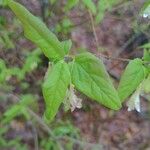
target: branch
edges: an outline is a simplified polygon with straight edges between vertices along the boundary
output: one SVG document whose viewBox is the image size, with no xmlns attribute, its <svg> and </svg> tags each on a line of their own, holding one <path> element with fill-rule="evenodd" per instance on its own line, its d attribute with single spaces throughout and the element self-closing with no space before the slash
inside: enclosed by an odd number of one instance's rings
<svg viewBox="0 0 150 150">
<path fill-rule="evenodd" d="M 98 39 L 95 28 L 94 24 L 94 20 L 91 12 L 89 11 L 91 10 L 88 10 L 91 21 L 93 32 L 96 44 L 97 50 L 98 50 L 100 46 L 99 45 Z M 120 58 L 116 58 L 104 55 L 104 54 L 99 53 L 99 56 L 97 57 L 104 58 L 109 60 L 113 60 L 120 61 L 129 62 L 130 60 L 131 59 Z"/>
</svg>

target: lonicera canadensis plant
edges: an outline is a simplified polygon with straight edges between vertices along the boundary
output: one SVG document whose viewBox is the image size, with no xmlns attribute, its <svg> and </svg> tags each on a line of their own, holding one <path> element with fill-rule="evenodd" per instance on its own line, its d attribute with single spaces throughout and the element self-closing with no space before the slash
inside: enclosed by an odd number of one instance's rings
<svg viewBox="0 0 150 150">
<path fill-rule="evenodd" d="M 51 32 L 41 20 L 33 15 L 25 8 L 20 4 L 12 0 L 7 0 L 7 4 L 19 19 L 21 22 L 24 29 L 24 33 L 26 37 L 34 43 L 38 47 L 42 50 L 44 54 L 49 60 L 51 62 L 45 76 L 45 80 L 42 87 L 43 91 L 43 95 L 45 100 L 46 106 L 45 115 L 46 119 L 51 121 L 55 116 L 61 104 L 66 100 L 70 103 L 72 110 L 76 107 L 80 107 L 81 100 L 76 96 L 74 92 L 74 88 L 78 90 L 86 95 L 90 98 L 107 107 L 114 110 L 119 110 L 121 107 L 121 103 L 126 99 L 133 93 L 128 103 L 129 111 L 135 108 L 140 112 L 139 103 L 139 96 L 143 91 L 149 93 L 150 91 L 150 68 L 149 64 L 150 58 L 150 51 L 145 49 L 144 55 L 142 59 L 137 58 L 130 61 L 125 70 L 122 77 L 117 90 L 115 89 L 102 61 L 89 52 L 85 52 L 80 54 L 74 55 L 73 56 L 69 54 L 72 45 L 71 40 L 60 42 L 56 36 Z"/>
</svg>

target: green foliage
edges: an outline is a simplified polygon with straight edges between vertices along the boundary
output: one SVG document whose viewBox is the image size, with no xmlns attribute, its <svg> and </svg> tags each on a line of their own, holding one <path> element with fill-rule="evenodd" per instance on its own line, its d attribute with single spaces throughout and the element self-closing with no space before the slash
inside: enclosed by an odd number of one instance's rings
<svg viewBox="0 0 150 150">
<path fill-rule="evenodd" d="M 53 4 L 58 1 L 56 0 L 49 0 L 51 4 Z"/>
<path fill-rule="evenodd" d="M 67 34 L 70 33 L 71 29 L 71 27 L 73 24 L 69 18 L 64 18 L 61 22 L 56 25 L 56 32 L 59 33 Z"/>
<path fill-rule="evenodd" d="M 39 48 L 29 53 L 25 57 L 24 63 L 21 68 L 17 67 L 9 68 L 4 60 L 0 59 L 0 88 L 4 88 L 4 82 L 9 80 L 10 77 L 14 76 L 18 79 L 24 81 L 26 73 L 29 73 L 35 69 L 41 61 L 40 56 L 42 52 L 49 58 L 50 64 L 46 74 L 44 82 L 42 86 L 43 94 L 45 100 L 46 108 L 44 115 L 46 120 L 52 121 L 56 115 L 61 104 L 65 103 L 65 99 L 70 99 L 67 102 L 69 109 L 72 101 L 78 102 L 79 98 L 75 95 L 74 87 L 90 98 L 107 107 L 114 110 L 117 110 L 121 108 L 121 103 L 132 94 L 129 103 L 129 110 L 136 109 L 140 111 L 139 97 L 141 93 L 140 92 L 150 93 L 150 71 L 149 67 L 150 57 L 150 47 L 149 43 L 143 46 L 144 50 L 144 55 L 142 59 L 135 59 L 130 61 L 122 77 L 117 92 L 114 87 L 102 61 L 90 53 L 85 52 L 77 55 L 69 55 L 72 44 L 72 40 L 59 41 L 57 37 L 50 31 L 40 19 L 34 16 L 20 4 L 11 0 L 7 0 L 8 5 L 20 20 L 24 28 L 25 36 L 39 47 Z M 22 95 L 17 103 L 8 107 L 2 117 L 0 123 L 1 121 L 2 128 L 0 128 L 0 148 L 4 149 L 11 148 L 25 150 L 28 148 L 19 141 L 18 138 L 9 141 L 4 138 L 7 130 L 3 130 L 3 124 L 9 126 L 12 120 L 21 115 L 26 120 L 33 123 L 40 120 L 38 125 L 45 125 L 49 132 L 49 126 L 43 122 L 36 115 L 31 121 L 31 113 L 34 116 L 29 110 L 34 109 L 34 105 L 37 105 L 35 96 L 30 94 Z M 53 123 L 52 134 L 48 132 L 49 136 L 45 137 L 38 135 L 40 140 L 39 149 L 50 150 L 56 150 L 61 149 L 61 143 L 65 150 L 71 150 L 75 148 L 75 141 L 80 138 L 78 130 L 70 123 L 64 124 L 62 123 L 58 125 L 54 124 Z M 87 7 L 92 13 L 95 16 L 98 23 L 102 20 L 106 11 L 110 9 L 120 1 L 118 0 L 101 0 L 97 1 L 91 0 L 82 0 L 81 4 Z M 0 47 L 13 48 L 15 47 L 11 39 L 11 34 L 1 28 L 5 23 L 4 18 L 0 18 Z M 67 34 L 71 32 L 70 28 L 73 24 L 70 19 L 65 17 L 63 20 L 61 20 L 56 28 L 57 33 Z M 79 4 L 79 0 L 68 0 L 62 11 L 68 11 Z M 31 85 L 25 82 L 21 82 L 20 90 Z M 81 142 L 81 149 L 85 148 L 86 144 Z M 57 0 L 48 0 L 53 5 Z M 94 147 L 93 145 L 92 149 L 101 149 L 98 147 Z M 0 99 L 4 99 L 3 98 L 0 94 Z M 96 6 L 96 2 L 98 2 L 98 6 Z M 80 144 L 80 140 L 76 142 Z M 0 2 L 0 5 L 5 5 Z"/>
<path fill-rule="evenodd" d="M 56 126 L 55 127 L 53 130 L 53 131 L 55 135 L 60 137 L 63 136 L 67 135 L 71 137 L 78 138 L 79 138 L 79 130 L 76 128 L 69 122 L 63 123 L 65 122 L 61 122 Z"/>
<path fill-rule="evenodd" d="M 145 49 L 150 49 L 150 43 L 147 43 L 142 46 L 141 47 Z"/>
<path fill-rule="evenodd" d="M 32 15 L 28 10 L 18 3 L 11 0 L 9 0 L 7 1 L 8 5 L 16 15 L 18 17 L 22 24 L 24 29 L 25 35 L 25 36 L 33 42 L 39 47 L 43 50 L 43 52 L 49 59 L 53 59 L 54 60 L 62 58 L 65 54 L 61 46 L 61 43 L 53 33 L 51 32 L 50 31 L 40 19 Z"/>
<path fill-rule="evenodd" d="M 17 136 L 12 139 L 5 138 L 7 137 L 7 133 L 9 132 L 8 128 L 11 124 L 11 120 L 12 121 L 17 117 L 23 115 L 26 120 L 27 118 L 27 121 L 30 117 L 28 111 L 28 107 L 32 106 L 32 109 L 35 106 L 36 100 L 35 96 L 34 96 L 30 94 L 26 94 L 19 97 L 18 98 L 19 101 L 16 103 L 8 106 L 8 107 L 2 115 L 0 115 L 0 147 L 2 149 L 15 149 L 26 150 L 28 149 L 26 145 L 22 143 L 20 138 L 21 137 Z"/>
<path fill-rule="evenodd" d="M 39 49 L 35 49 L 34 51 L 29 53 L 26 57 L 25 62 L 23 66 L 22 71 L 24 75 L 27 73 L 28 73 L 37 68 L 38 64 L 42 61 L 41 60 L 39 56 L 41 55 L 41 50 Z"/>
<path fill-rule="evenodd" d="M 150 0 L 147 0 L 144 4 L 144 5 L 141 12 L 142 16 L 146 18 L 146 17 L 150 18 Z"/>
<path fill-rule="evenodd" d="M 64 6 L 65 11 L 67 11 L 71 9 L 78 4 L 79 0 L 70 0 L 68 1 L 67 2 L 65 8 Z"/>
<path fill-rule="evenodd" d="M 4 82 L 6 79 L 7 75 L 7 71 L 5 63 L 1 58 L 0 60 L 0 83 Z"/>
<path fill-rule="evenodd" d="M 143 60 L 148 62 L 149 60 L 150 62 L 150 49 L 145 49 L 144 52 Z"/>
<path fill-rule="evenodd" d="M 116 1 L 112 0 L 99 0 L 98 3 L 97 11 L 96 20 L 97 23 L 101 22 L 105 14 L 105 13 L 107 10 L 111 10 L 112 7 L 117 4 L 120 0 L 114 0 Z"/>
<path fill-rule="evenodd" d="M 50 139 L 43 139 L 40 144 L 40 147 L 44 150 L 59 150 L 59 147 L 56 142 L 55 142 Z"/>
<path fill-rule="evenodd" d="M 46 104 L 46 110 L 45 115 L 47 119 L 52 120 L 56 114 L 60 105 L 65 97 L 67 90 L 68 87 L 70 82 L 70 74 L 68 65 L 65 62 L 61 61 L 60 61 L 51 68 L 51 66 L 50 65 L 46 74 L 45 80 L 43 86 L 43 93 Z"/>
<path fill-rule="evenodd" d="M 69 91 L 73 96 L 69 99 L 68 103 L 70 103 L 69 106 L 73 100 L 77 103 L 79 100 L 75 94 L 74 90 L 71 89 L 71 85 L 74 84 L 73 86 L 80 91 L 92 99 L 105 106 L 111 109 L 116 110 L 121 109 L 121 104 L 120 100 L 122 101 L 132 94 L 140 84 L 147 76 L 148 69 L 147 68 L 148 64 L 145 64 L 145 61 L 149 61 L 149 52 L 145 51 L 143 59 L 135 59 L 130 62 L 125 70 L 120 82 L 117 92 L 113 85 L 109 76 L 102 61 L 97 58 L 93 55 L 89 53 L 83 53 L 76 56 L 70 56 L 69 51 L 71 48 L 72 44 L 71 40 L 60 42 L 57 38 L 44 24 L 41 20 L 31 14 L 28 10 L 18 3 L 11 0 L 7 0 L 9 6 L 19 19 L 22 23 L 26 37 L 36 44 L 43 52 L 49 59 L 53 63 L 50 63 L 48 70 L 46 74 L 44 83 L 42 87 L 43 89 L 43 94 L 45 101 L 46 105 L 45 118 L 52 121 L 56 114 L 60 106 L 64 101 L 66 95 Z M 111 9 L 118 1 L 102 1 L 100 0 L 98 6 L 98 15 L 100 15 L 97 20 L 99 22 L 103 17 L 107 9 Z M 23 68 L 23 72 L 28 72 L 38 65 L 32 60 L 41 61 L 36 57 L 40 55 L 38 52 L 37 55 L 29 55 L 30 57 L 26 60 L 25 65 Z M 96 7 L 95 3 L 91 0 L 82 0 L 83 4 L 96 16 Z M 69 1 L 66 6 L 67 9 L 70 9 L 76 5 L 79 1 Z M 61 25 L 68 28 L 70 24 L 69 20 L 65 19 Z M 14 69 L 14 74 L 20 70 Z M 18 105 L 14 110 L 15 113 L 18 109 Z M 2 62 L 2 67 L 5 68 L 5 66 Z"/>
<path fill-rule="evenodd" d="M 8 79 L 13 76 L 15 76 L 17 79 L 22 80 L 24 79 L 26 74 L 34 70 L 35 68 L 36 70 L 36 68 L 41 61 L 40 59 L 41 51 L 40 49 L 35 49 L 35 50 L 26 56 L 25 62 L 23 66 L 21 67 L 23 68 L 14 67 L 10 68 L 6 67 L 5 61 L 1 59 L 0 60 L 0 83 L 5 83 L 7 79 Z"/>
<path fill-rule="evenodd" d="M 149 44 L 145 44 L 143 47 L 144 49 L 143 62 L 144 60 L 145 64 L 148 64 L 144 66 L 147 68 L 147 69 L 150 74 L 150 62 L 149 64 L 150 60 L 150 43 L 147 43 Z"/>
<path fill-rule="evenodd" d="M 22 144 L 19 138 L 17 138 L 10 140 L 5 139 L 4 136 L 5 132 L 7 132 L 7 128 L 0 128 L 0 148 L 3 149 L 14 149 L 23 150 L 27 150 L 27 149 L 26 145 Z"/>
<path fill-rule="evenodd" d="M 5 136 L 9 132 L 8 129 L 6 126 L 6 124 L 8 128 L 9 125 L 11 125 L 11 121 L 13 121 L 16 117 L 20 116 L 21 119 L 22 117 L 22 116 L 29 122 L 33 116 L 31 114 L 29 110 L 36 108 L 35 104 L 37 103 L 35 95 L 28 94 L 17 97 L 18 100 L 20 100 L 16 103 L 8 107 L 1 118 L 0 118 L 1 123 L 0 134 L 0 148 L 3 149 L 9 149 L 11 148 L 21 150 L 28 150 L 27 145 L 23 144 L 20 137 L 18 136 L 17 136 L 10 140 L 6 139 Z M 66 136 L 78 139 L 80 138 L 79 134 L 79 130 L 74 127 L 71 123 L 72 122 L 60 122 L 58 123 L 53 125 L 52 130 L 53 131 L 51 131 L 54 137 L 64 137 Z M 40 142 L 39 143 L 39 149 L 50 150 L 59 150 L 61 142 L 57 141 L 54 140 L 53 137 L 49 136 L 42 137 L 38 136 Z M 66 150 L 70 150 L 73 149 L 74 143 L 73 141 L 69 141 L 66 143 L 64 142 L 63 146 Z M 32 123 L 35 123 L 36 118 L 32 118 L 35 119 Z"/>
<path fill-rule="evenodd" d="M 63 48 L 65 52 L 65 54 L 68 54 L 70 49 L 71 49 L 72 45 L 72 41 L 70 40 L 66 40 L 61 43 Z"/>
<path fill-rule="evenodd" d="M 1 35 L 0 39 L 0 43 L 2 43 L 5 47 L 6 48 L 10 49 L 8 48 L 14 48 L 14 44 L 13 43 L 10 39 L 10 35 L 9 34 L 6 30 L 2 29 L 2 31 L 0 31 L 0 35 Z"/>
<path fill-rule="evenodd" d="M 143 84 L 143 88 L 145 93 L 150 93 L 150 73 L 149 76 L 144 80 Z"/>
<path fill-rule="evenodd" d="M 83 4 L 94 14 L 96 14 L 96 7 L 95 3 L 91 0 L 82 0 Z"/>
<path fill-rule="evenodd" d="M 0 45 L 1 43 L 0 48 L 4 48 L 9 49 L 10 47 L 10 49 L 15 47 L 11 39 L 11 35 L 9 31 L 7 31 L 9 30 L 4 27 L 5 23 L 5 19 L 2 17 L 0 17 Z"/>
<path fill-rule="evenodd" d="M 142 81 L 145 79 L 146 75 L 146 68 L 145 68 L 141 59 L 135 59 L 131 61 L 130 61 L 125 70 L 121 78 L 121 80 L 119 84 L 118 91 L 119 96 L 121 101 L 123 102 L 130 94 L 132 94 Z"/>
<path fill-rule="evenodd" d="M 75 86 L 78 90 L 82 92 L 91 98 L 97 101 L 107 107 L 112 109 L 116 110 L 120 109 L 121 106 L 119 98 L 117 93 L 114 87 L 113 86 L 108 74 L 107 73 L 103 64 L 102 61 L 101 61 L 93 55 L 89 53 L 83 53 L 77 56 L 76 56 L 75 60 L 73 64 L 72 75 L 72 81 Z"/>
<path fill-rule="evenodd" d="M 32 109 L 35 104 L 36 100 L 35 101 L 35 96 L 34 96 L 30 94 L 25 94 L 27 95 L 22 95 L 20 98 L 20 100 L 17 104 L 10 106 L 10 108 L 6 110 L 3 116 L 3 119 L 0 121 L 4 124 L 5 124 L 9 122 L 15 118 L 16 117 L 23 114 L 24 115 L 27 120 L 28 118 L 29 120 L 30 116 L 28 112 L 28 109 L 27 108 L 31 105 L 32 105 Z"/>
<path fill-rule="evenodd" d="M 0 6 L 6 6 L 6 0 L 0 0 Z"/>
<path fill-rule="evenodd" d="M 79 130 L 72 125 L 71 122 L 60 122 L 56 124 L 55 123 L 53 130 L 53 134 L 57 137 L 63 137 L 68 136 L 73 138 L 80 139 Z M 52 140 L 49 138 L 46 138 L 42 139 L 42 140 L 40 144 L 40 147 L 44 149 L 45 150 L 59 150 L 60 148 L 57 142 Z M 64 142 L 64 149 L 67 150 L 72 150 L 74 149 L 74 145 L 75 145 L 73 141 L 69 140 L 71 141 Z"/>
</svg>

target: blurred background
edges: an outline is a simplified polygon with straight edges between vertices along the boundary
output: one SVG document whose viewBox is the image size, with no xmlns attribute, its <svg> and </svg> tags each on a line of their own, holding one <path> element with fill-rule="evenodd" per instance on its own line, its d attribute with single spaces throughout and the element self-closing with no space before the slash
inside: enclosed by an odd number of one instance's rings
<svg viewBox="0 0 150 150">
<path fill-rule="evenodd" d="M 141 97 L 141 113 L 137 113 L 136 111 L 128 112 L 125 101 L 123 108 L 117 112 L 110 110 L 89 99 L 80 93 L 77 93 L 83 102 L 83 107 L 72 112 L 66 112 L 63 106 L 60 109 L 56 118 L 50 125 L 43 122 L 42 117 L 45 107 L 44 100 L 42 96 L 41 85 L 48 66 L 48 59 L 42 54 L 41 50 L 24 37 L 21 25 L 18 20 L 2 0 L 0 0 L 0 150 L 121 150 L 150 150 L 150 104 L 148 100 L 150 100 L 150 96 Z M 70 53 L 75 54 L 88 51 L 94 54 L 98 57 L 103 54 L 109 57 L 131 59 L 138 57 L 142 58 L 144 49 L 150 49 L 150 15 L 150 8 L 144 13 L 147 0 L 95 0 L 88 5 L 86 0 L 17 0 L 35 15 L 40 17 L 46 24 L 52 32 L 54 32 L 61 41 L 70 39 L 74 42 Z M 121 75 L 128 62 L 108 59 L 103 59 L 107 69 L 116 87 L 117 87 Z"/>
</svg>

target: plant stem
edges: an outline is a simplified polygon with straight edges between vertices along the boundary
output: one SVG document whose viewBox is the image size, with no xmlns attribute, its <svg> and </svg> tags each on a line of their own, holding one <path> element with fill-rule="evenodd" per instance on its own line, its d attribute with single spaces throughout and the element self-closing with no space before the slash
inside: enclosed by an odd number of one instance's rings
<svg viewBox="0 0 150 150">
<path fill-rule="evenodd" d="M 46 123 L 44 123 L 44 121 L 35 113 L 29 108 L 28 107 L 28 111 L 33 118 L 42 126 L 45 131 L 49 133 L 49 134 L 52 138 L 52 139 L 56 141 L 59 140 L 68 140 L 73 142 L 74 143 L 78 144 L 82 146 L 93 147 L 101 148 L 103 147 L 99 144 L 96 144 L 90 143 L 76 139 L 68 136 L 55 136 L 51 129 L 50 129 Z M 60 143 L 59 144 L 60 146 Z"/>
<path fill-rule="evenodd" d="M 95 27 L 94 24 L 94 20 L 92 14 L 90 10 L 88 10 L 91 22 L 93 32 L 94 36 L 97 49 L 98 50 L 100 46 L 99 47 L 98 37 L 96 33 Z M 99 57 L 102 58 L 109 59 L 107 60 L 112 60 L 121 61 L 128 62 L 132 59 L 120 58 L 116 58 L 104 55 L 104 54 L 99 53 Z"/>
<path fill-rule="evenodd" d="M 94 21 L 92 14 L 90 10 L 88 10 L 91 21 L 93 32 L 96 44 L 97 50 L 99 49 L 98 37 L 97 36 L 95 28 Z"/>
</svg>

